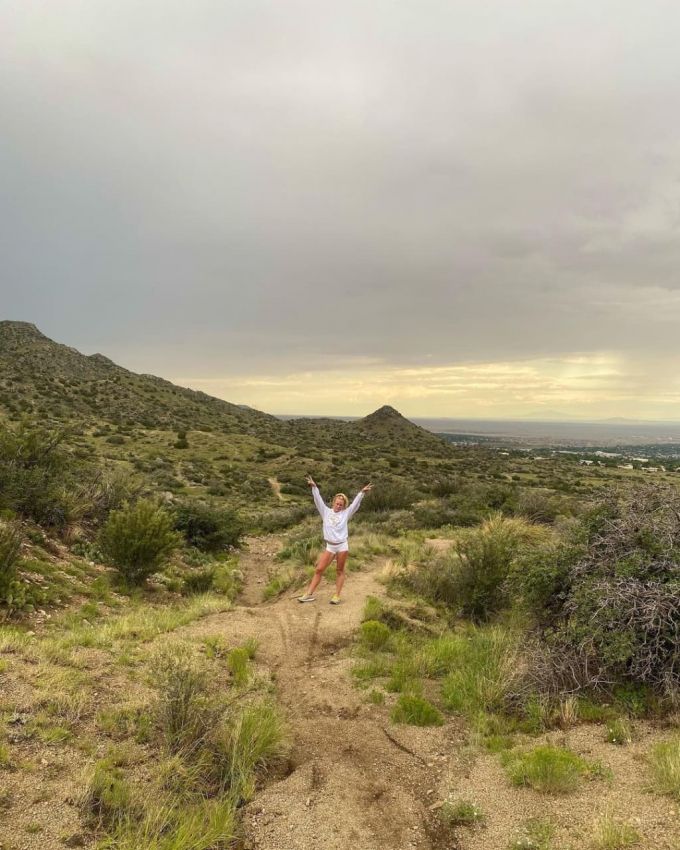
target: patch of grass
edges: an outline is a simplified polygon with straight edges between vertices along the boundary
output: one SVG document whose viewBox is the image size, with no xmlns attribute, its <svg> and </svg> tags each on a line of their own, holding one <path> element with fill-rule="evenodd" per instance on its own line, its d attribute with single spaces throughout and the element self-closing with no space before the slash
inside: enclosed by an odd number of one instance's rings
<svg viewBox="0 0 680 850">
<path fill-rule="evenodd" d="M 66 635 L 54 639 L 56 645 L 65 649 L 77 646 L 92 647 L 111 650 L 114 644 L 133 640 L 137 643 L 143 643 L 208 615 L 228 610 L 231 604 L 225 597 L 212 594 L 191 597 L 183 604 L 162 607 L 145 604 L 140 604 L 127 614 L 112 617 L 100 624 L 86 624 L 74 629 Z"/>
<path fill-rule="evenodd" d="M 219 635 L 210 635 L 203 639 L 203 644 L 205 648 L 206 657 L 213 659 L 226 657 L 229 651 L 227 643 L 223 637 Z"/>
<path fill-rule="evenodd" d="M 147 811 L 141 819 L 127 817 L 117 827 L 112 837 L 107 840 L 106 847 L 112 850 L 210 850 L 214 848 L 231 846 L 235 832 L 235 808 L 232 800 L 228 797 L 214 800 L 202 800 L 191 802 L 162 802 Z"/>
<path fill-rule="evenodd" d="M 387 658 L 381 657 L 376 657 L 357 664 L 352 667 L 352 676 L 360 682 L 365 682 L 373 679 L 388 676 L 391 669 L 391 663 Z"/>
<path fill-rule="evenodd" d="M 376 689 L 372 689 L 367 696 L 367 700 L 371 703 L 375 705 L 383 705 L 385 702 L 385 696 L 383 692 Z"/>
<path fill-rule="evenodd" d="M 300 570 L 292 565 L 287 565 L 270 576 L 269 580 L 263 591 L 263 598 L 266 600 L 272 599 L 289 589 L 302 583 L 307 577 L 307 573 Z"/>
<path fill-rule="evenodd" d="M 247 648 L 243 647 L 238 647 L 233 649 L 228 653 L 227 660 L 227 666 L 231 674 L 233 684 L 239 687 L 245 686 L 248 682 L 250 674 L 249 667 L 249 662 L 250 656 Z"/>
<path fill-rule="evenodd" d="M 130 817 L 132 806 L 132 792 L 120 769 L 115 767 L 107 760 L 103 759 L 96 763 L 92 772 L 81 800 L 81 809 L 87 822 L 96 828 L 113 830 Z"/>
<path fill-rule="evenodd" d="M 551 840 L 554 834 L 554 826 L 549 820 L 542 818 L 532 818 L 525 823 L 516 837 L 512 839 L 508 845 L 508 850 L 550 850 Z"/>
<path fill-rule="evenodd" d="M 153 729 L 153 718 L 149 706 L 144 703 L 129 703 L 118 707 L 103 709 L 97 716 L 97 725 L 100 730 L 111 737 L 120 740 L 131 737 L 138 743 L 145 743 L 150 740 Z"/>
<path fill-rule="evenodd" d="M 576 790 L 583 776 L 589 772 L 589 766 L 586 761 L 568 749 L 544 745 L 522 753 L 507 753 L 504 760 L 507 773 L 511 783 L 517 787 L 526 786 L 543 793 L 556 794 L 565 794 Z"/>
<path fill-rule="evenodd" d="M 422 691 L 422 683 L 419 677 L 421 672 L 414 658 L 407 656 L 398 659 L 392 666 L 390 672 L 390 676 L 385 686 L 386 690 L 393 693 L 402 693 L 420 694 Z"/>
<path fill-rule="evenodd" d="M 361 643 L 370 650 L 377 650 L 382 649 L 389 640 L 391 632 L 387 625 L 376 620 L 369 620 L 362 622 L 360 629 L 360 635 Z"/>
<path fill-rule="evenodd" d="M 14 627 L 0 626 L 0 653 L 20 653 L 31 641 L 33 637 Z"/>
<path fill-rule="evenodd" d="M 414 694 L 402 693 L 397 702 L 391 714 L 392 722 L 401 723 L 423 727 L 443 724 L 443 717 L 438 709 L 425 699 Z"/>
<path fill-rule="evenodd" d="M 620 850 L 637 845 L 641 840 L 638 832 L 626 822 L 618 820 L 609 812 L 594 824 L 592 846 L 593 850 Z"/>
<path fill-rule="evenodd" d="M 43 825 L 37 822 L 32 822 L 25 825 L 25 832 L 32 835 L 41 833 L 44 829 Z"/>
<path fill-rule="evenodd" d="M 654 745 L 650 755 L 650 764 L 654 786 L 658 791 L 680 801 L 680 735 L 670 740 Z"/>
<path fill-rule="evenodd" d="M 153 681 L 158 692 L 157 713 L 157 720 L 168 750 L 172 752 L 191 751 L 200 745 L 211 726 L 211 708 L 207 695 L 208 672 L 191 653 L 188 647 L 179 644 L 167 648 L 156 656 L 153 665 Z"/>
<path fill-rule="evenodd" d="M 607 724 L 605 739 L 608 743 L 619 745 L 626 745 L 632 743 L 632 731 L 629 722 L 623 718 L 617 718 Z"/>
<path fill-rule="evenodd" d="M 471 718 L 483 712 L 501 709 L 505 698 L 517 675 L 518 667 L 518 640 L 515 634 L 500 625 L 488 628 L 475 628 L 432 646 L 430 658 L 431 669 L 437 669 L 436 665 L 450 664 L 452 668 L 442 683 L 441 692 L 445 707 L 451 711 Z"/>
<path fill-rule="evenodd" d="M 217 742 L 218 747 L 219 787 L 222 792 L 229 791 L 235 800 L 248 800 L 254 792 L 255 772 L 264 770 L 284 754 L 286 747 L 284 729 L 280 715 L 272 704 L 266 701 L 248 705 L 240 713 L 233 724 L 224 730 Z"/>
<path fill-rule="evenodd" d="M 476 803 L 466 800 L 459 800 L 455 801 L 446 801 L 439 810 L 439 818 L 446 827 L 471 826 L 484 822 L 485 816 L 482 810 Z"/>
<path fill-rule="evenodd" d="M 4 743 L 0 742 L 0 769 L 5 770 L 11 770 L 14 766 L 10 754 L 10 750 Z"/>
</svg>

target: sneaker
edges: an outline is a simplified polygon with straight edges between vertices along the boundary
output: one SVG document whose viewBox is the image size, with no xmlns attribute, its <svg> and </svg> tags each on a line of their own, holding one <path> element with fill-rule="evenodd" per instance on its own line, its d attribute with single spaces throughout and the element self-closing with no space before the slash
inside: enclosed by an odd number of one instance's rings
<svg viewBox="0 0 680 850">
<path fill-rule="evenodd" d="M 306 594 L 297 598 L 300 603 L 304 603 L 311 602 L 315 601 L 315 597 L 312 595 Z"/>
<path fill-rule="evenodd" d="M 340 595 L 335 594 L 331 597 L 330 602 L 330 604 L 336 605 L 340 604 L 341 600 L 339 596 Z"/>
</svg>

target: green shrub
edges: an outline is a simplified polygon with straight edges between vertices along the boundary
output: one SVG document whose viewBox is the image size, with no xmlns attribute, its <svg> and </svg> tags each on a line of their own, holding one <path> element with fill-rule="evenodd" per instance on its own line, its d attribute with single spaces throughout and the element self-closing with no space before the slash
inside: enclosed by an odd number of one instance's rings
<svg viewBox="0 0 680 850">
<path fill-rule="evenodd" d="M 183 593 L 190 594 L 205 593 L 212 589 L 216 572 L 215 566 L 188 572 L 183 576 Z"/>
<path fill-rule="evenodd" d="M 680 801 L 680 735 L 668 741 L 659 743 L 653 747 L 650 757 L 650 763 L 654 784 L 657 790 Z"/>
<path fill-rule="evenodd" d="M 582 777 L 589 772 L 589 766 L 584 760 L 570 750 L 546 745 L 537 747 L 525 753 L 508 753 L 506 768 L 511 784 L 518 786 L 528 786 L 540 792 L 555 794 L 562 794 L 574 791 L 578 786 Z"/>
<path fill-rule="evenodd" d="M 172 530 L 172 520 L 168 513 L 153 500 L 143 499 L 132 505 L 126 505 L 121 509 L 111 513 L 100 534 L 99 543 L 104 557 L 116 567 L 130 584 L 142 584 L 148 576 L 157 571 L 168 559 L 180 543 L 180 536 Z"/>
<path fill-rule="evenodd" d="M 243 524 L 235 510 L 201 502 L 193 501 L 178 505 L 175 509 L 175 529 L 183 533 L 188 543 L 202 551 L 211 552 L 216 552 L 239 546 L 244 530 Z"/>
<path fill-rule="evenodd" d="M 523 520 L 516 518 L 507 518 L 497 514 L 484 522 L 478 529 L 461 539 L 454 547 L 459 563 L 454 582 L 454 595 L 463 615 L 475 621 L 484 621 L 509 604 L 509 598 L 506 583 L 512 563 L 517 556 L 523 544 L 538 542 L 541 536 L 540 530 Z"/>
<path fill-rule="evenodd" d="M 48 430 L 25 419 L 14 428 L 0 424 L 0 508 L 8 508 L 43 525 L 62 527 L 69 521 L 72 511 L 76 465 L 72 463 L 62 445 L 64 440 L 63 432 Z"/>
<path fill-rule="evenodd" d="M 20 555 L 21 537 L 17 526 L 0 520 L 0 604 L 6 603 L 11 600 L 12 590 L 16 581 L 16 565 Z"/>
<path fill-rule="evenodd" d="M 422 697 L 412 694 L 401 694 L 391 714 L 392 721 L 396 723 L 403 723 L 423 727 L 443 724 L 443 718 L 438 709 Z"/>
<path fill-rule="evenodd" d="M 362 644 L 373 650 L 381 649 L 388 641 L 390 637 L 390 629 L 384 623 L 373 620 L 367 620 L 362 623 L 360 628 Z"/>
<path fill-rule="evenodd" d="M 362 504 L 362 513 L 376 513 L 408 508 L 417 500 L 417 494 L 410 488 L 404 485 L 384 483 L 378 486 L 365 498 Z"/>
</svg>

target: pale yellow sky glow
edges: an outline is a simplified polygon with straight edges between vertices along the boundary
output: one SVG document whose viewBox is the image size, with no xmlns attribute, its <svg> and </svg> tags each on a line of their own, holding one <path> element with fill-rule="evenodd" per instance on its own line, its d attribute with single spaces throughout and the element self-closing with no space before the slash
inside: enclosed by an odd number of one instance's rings
<svg viewBox="0 0 680 850">
<path fill-rule="evenodd" d="M 384 404 L 391 404 L 407 415 L 415 417 L 452 417 L 510 418 L 537 417 L 542 411 L 551 419 L 557 414 L 581 419 L 613 417 L 673 419 L 680 417 L 680 381 L 676 376 L 659 374 L 658 381 L 649 383 L 648 364 L 634 364 L 617 355 L 602 353 L 567 357 L 415 368 L 393 368 L 374 366 L 368 368 L 301 372 L 282 375 L 230 376 L 209 378 L 177 377 L 172 381 L 228 400 L 277 414 L 363 415 Z"/>
</svg>

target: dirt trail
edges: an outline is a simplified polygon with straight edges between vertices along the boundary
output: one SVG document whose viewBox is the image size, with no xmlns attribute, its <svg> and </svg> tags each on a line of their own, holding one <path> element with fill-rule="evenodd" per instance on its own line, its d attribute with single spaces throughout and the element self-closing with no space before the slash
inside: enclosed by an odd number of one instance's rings
<svg viewBox="0 0 680 850">
<path fill-rule="evenodd" d="M 244 809 L 244 847 L 260 850 L 333 850 L 355 846 L 365 850 L 401 850 L 412 847 L 434 850 L 438 845 L 428 826 L 435 821 L 429 807 L 435 802 L 440 780 L 449 770 L 447 753 L 451 752 L 453 729 L 388 728 L 385 708 L 365 702 L 365 694 L 353 687 L 349 674 L 350 661 L 347 649 L 360 622 L 365 596 L 384 592 L 376 577 L 379 563 L 361 573 L 349 574 L 341 606 L 328 605 L 333 585 L 322 583 L 316 602 L 302 605 L 290 594 L 268 604 L 259 601 L 276 546 L 272 538 L 250 539 L 248 552 L 240 559 L 246 582 L 239 606 L 227 613 L 210 617 L 182 631 L 194 637 L 217 633 L 234 642 L 253 637 L 259 641 L 259 658 L 273 670 L 279 700 L 287 715 L 292 740 L 291 775 L 271 783 Z"/>
</svg>

